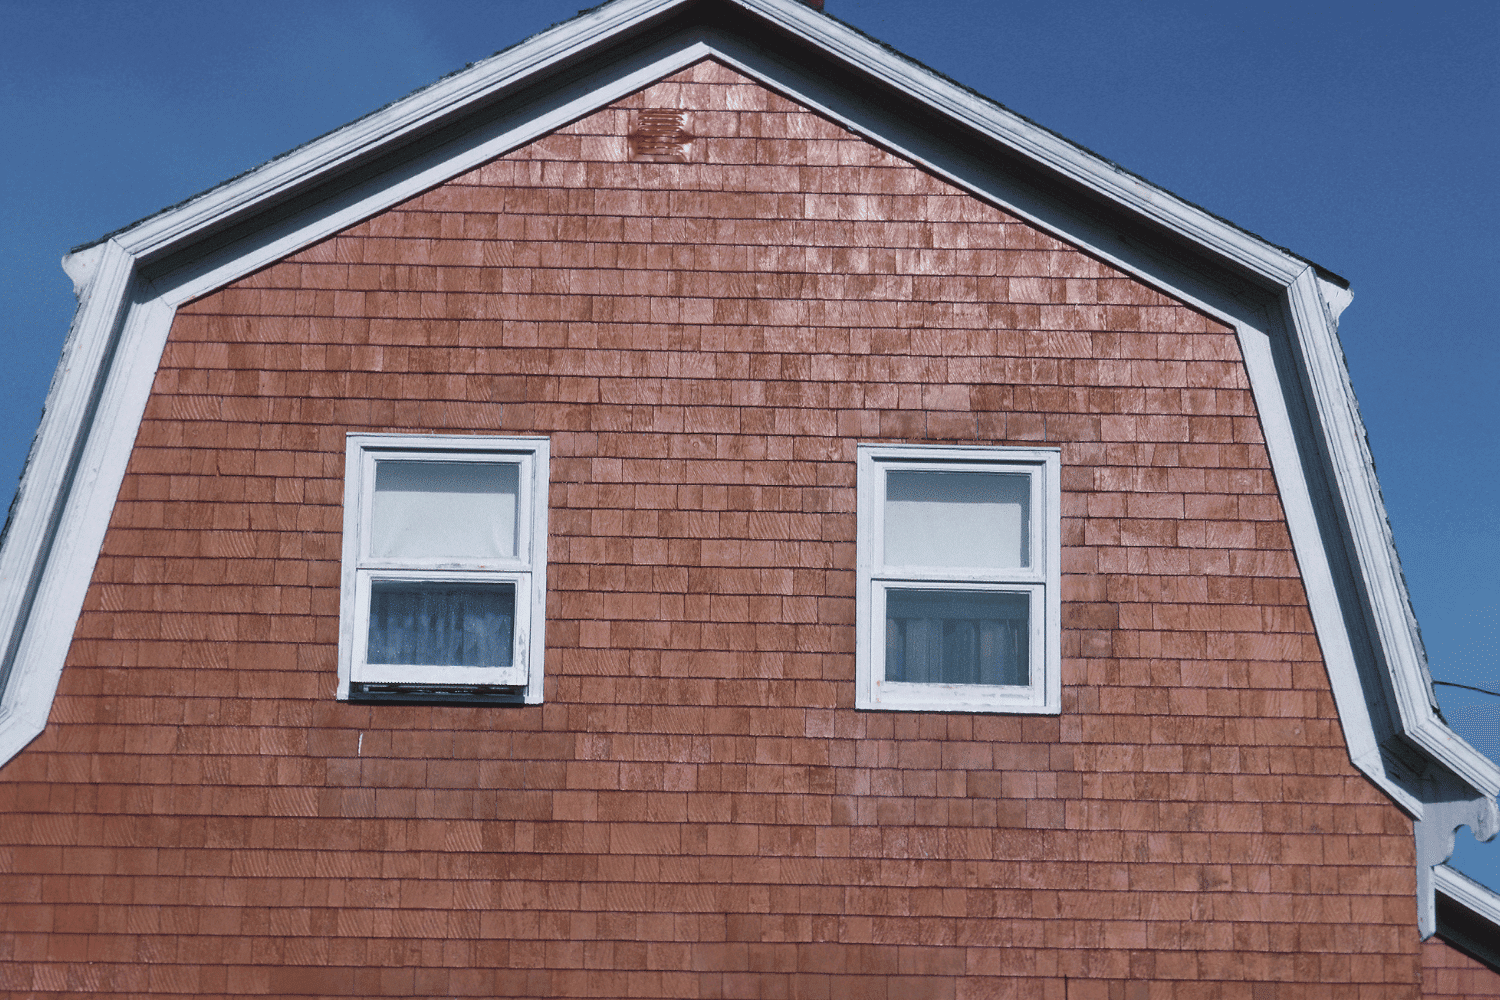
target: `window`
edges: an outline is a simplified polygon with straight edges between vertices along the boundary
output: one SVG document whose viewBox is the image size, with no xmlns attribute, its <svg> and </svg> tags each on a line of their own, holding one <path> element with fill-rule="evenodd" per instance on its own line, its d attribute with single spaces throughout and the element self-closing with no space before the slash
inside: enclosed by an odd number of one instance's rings
<svg viewBox="0 0 1500 1000">
<path fill-rule="evenodd" d="M 1058 450 L 861 444 L 857 450 L 858 487 L 856 701 L 859 708 L 893 710 L 1052 713 L 1060 711 L 1060 456 Z"/>
<path fill-rule="evenodd" d="M 382 700 L 541 702 L 543 668 L 549 441 L 545 438 L 350 434 L 347 442 L 340 634 L 340 698 Z"/>
</svg>

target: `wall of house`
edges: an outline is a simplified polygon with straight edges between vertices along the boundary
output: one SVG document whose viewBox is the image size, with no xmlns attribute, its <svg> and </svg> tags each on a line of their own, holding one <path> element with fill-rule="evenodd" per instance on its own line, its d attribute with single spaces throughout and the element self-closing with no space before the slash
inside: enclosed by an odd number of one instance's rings
<svg viewBox="0 0 1500 1000">
<path fill-rule="evenodd" d="M 1421 987 L 1410 823 L 1349 765 L 1235 338 L 1221 325 L 713 63 L 704 63 L 184 308 L 176 319 L 46 733 L 0 774 L 0 988 L 18 994 L 432 995 L 1164 998 L 1413 997 Z M 344 433 L 352 430 L 551 434 L 553 445 L 545 706 L 417 707 L 335 701 Z M 1059 718 L 854 711 L 855 442 L 872 440 L 1060 445 L 1063 464 L 1063 708 Z M 684 107 L 695 140 L 685 164 L 629 160 L 631 108 Z"/>
<path fill-rule="evenodd" d="M 1434 936 L 1423 944 L 1422 963 L 1422 997 L 1426 1000 L 1487 1000 L 1500 997 L 1500 974 L 1439 938 Z"/>
</svg>

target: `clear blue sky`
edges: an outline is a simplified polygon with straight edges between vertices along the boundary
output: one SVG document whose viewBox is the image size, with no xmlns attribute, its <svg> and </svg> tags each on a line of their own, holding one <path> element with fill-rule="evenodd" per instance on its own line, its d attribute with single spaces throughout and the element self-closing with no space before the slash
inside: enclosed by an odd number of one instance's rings
<svg viewBox="0 0 1500 1000">
<path fill-rule="evenodd" d="M 1147 178 L 1350 279 L 1356 297 L 1340 329 L 1435 678 L 1500 689 L 1500 389 L 1500 344 L 1494 307 L 1500 292 L 1500 3 L 1267 2 L 1244 4 L 1091 0 L 1057 5 L 877 0 L 828 0 L 829 12 Z M 71 287 L 57 262 L 69 249 L 191 195 L 575 13 L 582 0 L 244 3 L 0 0 L 0 346 L 0 502 L 13 492 L 73 310 Z M 1500 700 L 1439 687 L 1445 712 L 1473 743 L 1500 756 Z M 1462 835 L 1455 864 L 1500 890 L 1500 848 Z"/>
</svg>

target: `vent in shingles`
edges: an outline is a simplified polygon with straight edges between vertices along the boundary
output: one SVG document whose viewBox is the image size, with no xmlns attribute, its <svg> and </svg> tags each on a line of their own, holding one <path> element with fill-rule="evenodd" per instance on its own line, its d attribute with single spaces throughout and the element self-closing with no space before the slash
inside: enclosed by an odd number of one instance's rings
<svg viewBox="0 0 1500 1000">
<path fill-rule="evenodd" d="M 688 158 L 689 147 L 694 138 L 686 129 L 686 112 L 674 109 L 644 109 L 638 112 L 636 123 L 629 136 L 631 155 L 633 159 L 651 161 L 674 162 L 685 162 Z"/>
</svg>

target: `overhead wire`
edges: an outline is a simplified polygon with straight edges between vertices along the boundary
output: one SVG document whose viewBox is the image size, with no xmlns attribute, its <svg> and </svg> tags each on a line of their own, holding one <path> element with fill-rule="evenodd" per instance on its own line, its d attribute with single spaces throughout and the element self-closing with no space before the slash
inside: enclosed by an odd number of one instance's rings
<svg viewBox="0 0 1500 1000">
<path fill-rule="evenodd" d="M 1497 697 L 1500 697 L 1500 692 L 1493 691 L 1486 689 L 1469 685 L 1439 680 L 1434 680 L 1432 684 L 1448 686 L 1465 689 Z"/>
</svg>

